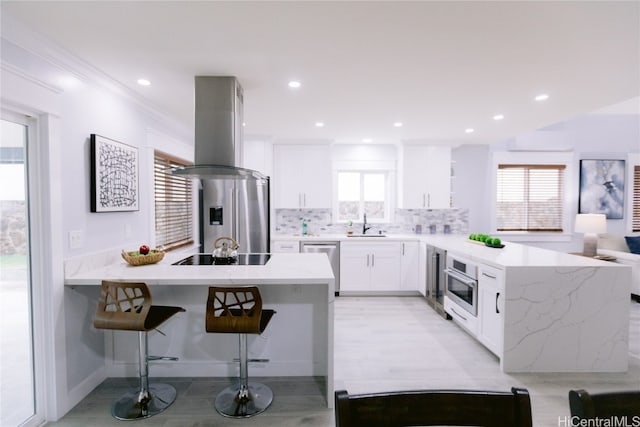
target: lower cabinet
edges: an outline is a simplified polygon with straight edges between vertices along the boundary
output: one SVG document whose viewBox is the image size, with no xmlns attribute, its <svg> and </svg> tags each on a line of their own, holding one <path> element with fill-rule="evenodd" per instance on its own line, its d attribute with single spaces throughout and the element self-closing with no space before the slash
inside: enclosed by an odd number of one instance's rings
<svg viewBox="0 0 640 427">
<path fill-rule="evenodd" d="M 420 291 L 424 296 L 424 286 L 420 286 L 421 267 L 420 262 L 420 243 L 416 241 L 401 242 L 401 270 L 400 289 L 404 291 Z"/>
<path fill-rule="evenodd" d="M 278 240 L 276 241 L 272 241 L 271 246 L 271 251 L 275 253 L 298 253 L 299 251 L 300 244 L 298 240 Z"/>
<path fill-rule="evenodd" d="M 401 269 L 401 242 L 377 242 L 373 243 L 359 242 L 342 242 L 340 249 L 340 291 L 396 291 L 400 289 Z"/>
<path fill-rule="evenodd" d="M 503 348 L 504 326 L 504 271 L 480 264 L 478 275 L 478 308 L 479 328 L 478 339 L 490 350 L 496 355 L 501 356 Z"/>
</svg>

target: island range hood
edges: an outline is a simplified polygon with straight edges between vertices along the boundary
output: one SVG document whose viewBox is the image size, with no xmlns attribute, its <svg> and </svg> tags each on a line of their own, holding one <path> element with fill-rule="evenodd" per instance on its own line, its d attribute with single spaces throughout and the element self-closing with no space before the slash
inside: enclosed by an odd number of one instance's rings
<svg viewBox="0 0 640 427">
<path fill-rule="evenodd" d="M 266 177 L 257 171 L 239 167 L 242 151 L 243 95 L 243 90 L 236 78 L 232 76 L 195 76 L 195 141 L 194 166 L 172 168 L 170 173 L 205 179 L 219 178 L 224 179 L 265 179 Z"/>
</svg>

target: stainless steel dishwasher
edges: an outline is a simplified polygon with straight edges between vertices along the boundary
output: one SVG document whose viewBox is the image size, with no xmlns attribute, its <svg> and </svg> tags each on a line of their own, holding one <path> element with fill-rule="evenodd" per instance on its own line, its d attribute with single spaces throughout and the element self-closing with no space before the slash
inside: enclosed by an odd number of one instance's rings
<svg viewBox="0 0 640 427">
<path fill-rule="evenodd" d="M 300 252 L 307 253 L 326 253 L 331 265 L 335 279 L 335 296 L 339 295 L 340 285 L 340 246 L 338 241 L 300 241 Z"/>
</svg>

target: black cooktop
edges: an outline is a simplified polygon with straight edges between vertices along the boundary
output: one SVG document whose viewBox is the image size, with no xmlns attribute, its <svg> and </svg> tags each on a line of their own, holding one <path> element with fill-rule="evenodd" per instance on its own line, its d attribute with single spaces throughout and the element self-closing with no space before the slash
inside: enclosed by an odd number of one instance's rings
<svg viewBox="0 0 640 427">
<path fill-rule="evenodd" d="M 210 254 L 196 254 L 188 257 L 177 262 L 173 263 L 173 265 L 265 265 L 270 258 L 270 254 L 238 254 L 237 257 L 227 258 L 215 258 Z"/>
</svg>

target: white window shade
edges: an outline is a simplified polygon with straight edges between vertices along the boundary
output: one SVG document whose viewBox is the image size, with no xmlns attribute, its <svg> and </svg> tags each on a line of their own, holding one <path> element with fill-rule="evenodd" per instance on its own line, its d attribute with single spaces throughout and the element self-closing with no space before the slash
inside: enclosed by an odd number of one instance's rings
<svg viewBox="0 0 640 427">
<path fill-rule="evenodd" d="M 565 165 L 521 165 L 499 164 L 497 175 L 497 231 L 563 232 L 564 178 Z"/>
</svg>

